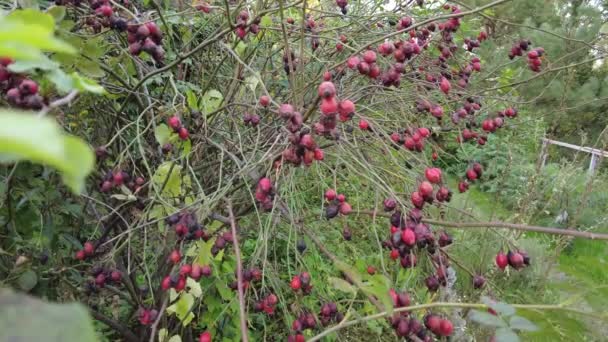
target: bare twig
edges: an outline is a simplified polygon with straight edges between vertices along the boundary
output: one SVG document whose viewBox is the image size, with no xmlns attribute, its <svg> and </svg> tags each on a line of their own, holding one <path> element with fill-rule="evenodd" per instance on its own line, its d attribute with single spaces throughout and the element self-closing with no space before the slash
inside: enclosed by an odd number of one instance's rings
<svg viewBox="0 0 608 342">
<path fill-rule="evenodd" d="M 241 259 L 236 228 L 236 223 L 230 199 L 227 202 L 227 206 L 231 228 L 235 255 L 237 266 L 237 283 L 239 302 L 240 325 L 241 329 L 242 341 L 247 342 L 248 340 L 248 335 L 247 322 L 245 314 L 245 307 L 243 287 L 242 263 Z"/>
<path fill-rule="evenodd" d="M 156 319 L 152 325 L 151 328 L 151 332 L 149 342 L 154 342 L 157 328 L 160 321 L 165 311 L 168 304 L 168 296 L 165 296 L 160 311 L 159 311 Z"/>
</svg>

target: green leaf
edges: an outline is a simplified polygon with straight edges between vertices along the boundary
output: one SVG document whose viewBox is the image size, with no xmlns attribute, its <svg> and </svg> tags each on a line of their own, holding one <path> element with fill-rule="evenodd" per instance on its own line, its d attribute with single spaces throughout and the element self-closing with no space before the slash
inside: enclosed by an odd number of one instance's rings
<svg viewBox="0 0 608 342">
<path fill-rule="evenodd" d="M 35 9 L 27 9 L 17 10 L 10 13 L 6 18 L 10 21 L 21 22 L 21 23 L 33 26 L 38 26 L 46 32 L 53 33 L 55 26 L 55 21 L 52 15 L 45 13 L 43 13 Z"/>
<path fill-rule="evenodd" d="M 7 16 L 0 16 L 0 55 L 19 59 L 34 60 L 44 58 L 40 51 L 61 52 L 75 54 L 76 50 L 69 44 L 53 36 L 55 24 L 53 17 L 49 14 L 44 13 L 31 9 L 13 11 Z"/>
<path fill-rule="evenodd" d="M 64 19 L 66 14 L 66 10 L 65 6 L 53 6 L 49 8 L 48 8 L 46 12 L 52 16 L 54 20 L 55 24 L 60 22 Z"/>
<path fill-rule="evenodd" d="M 196 110 L 198 110 L 198 99 L 192 89 L 188 89 L 186 92 L 187 104 L 189 108 Z"/>
<path fill-rule="evenodd" d="M 40 8 L 39 7 L 37 0 L 17 0 L 17 2 L 21 8 L 36 9 Z"/>
<path fill-rule="evenodd" d="M 490 298 L 485 296 L 484 295 L 481 299 L 482 302 L 487 305 L 494 310 L 499 314 L 505 316 L 510 316 L 514 314 L 515 314 L 515 308 L 505 303 L 499 302 L 497 302 Z"/>
<path fill-rule="evenodd" d="M 208 91 L 204 94 L 202 100 L 202 110 L 204 114 L 208 114 L 218 109 L 220 105 L 223 100 L 223 95 L 218 91 L 213 89 Z"/>
<path fill-rule="evenodd" d="M 161 192 L 164 196 L 171 197 L 175 197 L 179 196 L 181 192 L 182 180 L 181 175 L 180 177 L 182 167 L 176 163 L 170 162 L 166 162 L 160 165 L 153 176 L 152 180 L 159 191 L 160 191 L 162 186 L 165 185 Z"/>
<path fill-rule="evenodd" d="M 496 316 L 489 313 L 476 310 L 470 312 L 469 318 L 473 321 L 486 326 L 497 327 L 505 327 L 508 325 L 502 319 Z"/>
<path fill-rule="evenodd" d="M 80 193 L 84 187 L 84 182 L 88 174 L 92 171 L 94 164 L 94 154 L 90 147 L 78 138 L 66 135 L 63 132 L 53 119 L 36 117 L 32 113 L 0 110 L 0 155 L 5 160 L 17 161 L 26 160 L 51 166 L 62 172 L 64 182 L 76 193 Z"/>
<path fill-rule="evenodd" d="M 59 92 L 63 93 L 67 93 L 73 89 L 74 87 L 73 79 L 68 75 L 60 69 L 54 69 L 45 75 L 47 79 L 53 83 Z"/>
<path fill-rule="evenodd" d="M 74 88 L 82 92 L 88 92 L 96 94 L 104 94 L 106 90 L 95 81 L 86 77 L 82 76 L 75 72 L 71 74 L 74 84 Z"/>
<path fill-rule="evenodd" d="M 158 341 L 161 342 L 165 342 L 167 340 L 168 334 L 169 334 L 167 329 L 165 328 L 158 330 Z"/>
<path fill-rule="evenodd" d="M 187 286 L 189 289 L 188 293 L 192 294 L 195 298 L 199 298 L 202 294 L 202 290 L 200 284 L 196 281 L 193 279 L 189 277 L 186 282 Z"/>
<path fill-rule="evenodd" d="M 527 319 L 523 317 L 519 316 L 512 316 L 509 322 L 509 324 L 512 329 L 524 331 L 537 331 L 538 327 L 533 323 Z"/>
<path fill-rule="evenodd" d="M 168 341 L 169 342 L 182 342 L 182 340 L 180 336 L 179 335 L 175 335 L 171 337 Z"/>
<path fill-rule="evenodd" d="M 32 70 L 37 69 L 48 71 L 53 70 L 59 68 L 59 64 L 51 60 L 44 56 L 43 58 L 36 60 L 22 60 L 16 61 L 8 66 L 9 70 L 15 73 L 23 73 L 28 72 Z"/>
<path fill-rule="evenodd" d="M 355 293 L 356 292 L 356 288 L 355 288 L 350 284 L 346 281 L 340 278 L 333 277 L 329 277 L 328 280 L 329 285 L 343 292 L 351 293 Z"/>
<path fill-rule="evenodd" d="M 167 312 L 175 314 L 185 327 L 188 325 L 194 317 L 194 314 L 190 310 L 194 303 L 194 298 L 191 294 L 183 292 L 180 296 L 179 300 L 174 304 L 167 308 Z"/>
<path fill-rule="evenodd" d="M 76 60 L 75 68 L 83 74 L 92 77 L 97 77 L 97 78 L 105 76 L 105 72 L 103 70 L 97 62 L 82 58 Z"/>
<path fill-rule="evenodd" d="M 9 289 L 0 290 L 0 318 L 0 341 L 42 341 L 53 342 L 68 341 L 91 342 L 97 341 L 91 320 L 85 307 L 80 304 L 53 304 L 44 302 L 25 295 L 16 294 Z"/>
<path fill-rule="evenodd" d="M 235 51 L 239 56 L 244 57 L 244 54 L 246 50 L 247 46 L 247 44 L 242 41 L 239 41 L 235 49 Z"/>
<path fill-rule="evenodd" d="M 516 334 L 511 330 L 508 328 L 501 328 L 497 330 L 496 331 L 495 336 L 496 342 L 519 342 L 520 340 L 517 334 Z"/>
<path fill-rule="evenodd" d="M 272 26 L 272 17 L 271 17 L 267 15 L 261 18 L 260 25 L 263 27 L 268 27 Z"/>
<path fill-rule="evenodd" d="M 169 137 L 170 139 L 171 132 L 169 128 L 166 124 L 159 124 L 156 128 L 154 133 L 155 135 L 156 141 L 162 146 L 169 142 Z"/>
<path fill-rule="evenodd" d="M 199 247 L 199 253 L 197 259 L 197 263 L 200 265 L 210 265 L 212 256 L 211 250 L 214 243 L 214 241 L 198 241 L 197 244 Z"/>
<path fill-rule="evenodd" d="M 28 292 L 36 286 L 38 282 L 38 280 L 37 276 L 35 272 L 31 270 L 28 270 L 23 273 L 22 273 L 18 279 L 18 284 L 20 289 L 26 292 Z"/>
<path fill-rule="evenodd" d="M 601 27 L 599 31 L 599 33 L 604 34 L 608 34 L 608 23 L 604 23 Z"/>
</svg>

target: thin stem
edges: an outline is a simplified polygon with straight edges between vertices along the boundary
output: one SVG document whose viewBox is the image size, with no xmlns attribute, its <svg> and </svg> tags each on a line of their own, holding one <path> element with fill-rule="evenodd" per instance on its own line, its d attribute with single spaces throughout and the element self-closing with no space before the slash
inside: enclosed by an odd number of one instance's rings
<svg viewBox="0 0 608 342">
<path fill-rule="evenodd" d="M 240 326 L 241 328 L 241 338 L 243 342 L 248 342 L 248 335 L 247 322 L 245 312 L 245 306 L 243 290 L 243 285 L 242 264 L 241 260 L 240 251 L 237 234 L 236 223 L 230 199 L 228 199 L 227 206 L 232 234 L 233 243 L 235 255 L 237 266 L 237 283 L 239 303 Z"/>
</svg>

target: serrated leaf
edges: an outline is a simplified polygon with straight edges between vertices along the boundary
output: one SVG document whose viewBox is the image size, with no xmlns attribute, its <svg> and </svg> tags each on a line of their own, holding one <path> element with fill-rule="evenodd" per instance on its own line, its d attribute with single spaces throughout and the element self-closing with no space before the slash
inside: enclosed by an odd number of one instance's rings
<svg viewBox="0 0 608 342">
<path fill-rule="evenodd" d="M 497 302 L 490 298 L 485 296 L 484 295 L 481 299 L 482 302 L 487 305 L 494 310 L 499 314 L 505 316 L 510 316 L 514 314 L 515 314 L 515 308 L 505 303 L 501 302 Z"/>
<path fill-rule="evenodd" d="M 473 321 L 486 326 L 497 327 L 505 327 L 508 325 L 502 319 L 489 313 L 477 310 L 473 310 L 468 317 Z"/>
<path fill-rule="evenodd" d="M 496 342 L 519 342 L 520 340 L 517 334 L 508 328 L 500 328 L 496 330 L 495 337 Z"/>
<path fill-rule="evenodd" d="M 28 292 L 36 286 L 38 282 L 38 280 L 37 276 L 35 272 L 31 270 L 28 270 L 23 273 L 20 276 L 17 281 L 20 289 L 26 292 Z"/>
<path fill-rule="evenodd" d="M 509 325 L 512 329 L 524 331 L 537 331 L 538 327 L 533 323 L 527 319 L 523 317 L 519 316 L 512 316 L 509 321 Z"/>
<path fill-rule="evenodd" d="M 354 293 L 356 292 L 356 288 L 355 288 L 350 284 L 346 281 L 340 278 L 333 277 L 329 277 L 328 280 L 329 285 L 338 290 L 349 293 Z"/>
</svg>

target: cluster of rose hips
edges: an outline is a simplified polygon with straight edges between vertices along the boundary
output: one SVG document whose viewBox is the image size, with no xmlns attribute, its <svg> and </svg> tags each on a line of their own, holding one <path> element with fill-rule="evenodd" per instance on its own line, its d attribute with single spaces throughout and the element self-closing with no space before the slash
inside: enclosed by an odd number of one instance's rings
<svg viewBox="0 0 608 342">
<path fill-rule="evenodd" d="M 273 315 L 274 313 L 275 307 L 278 302 L 278 297 L 274 294 L 270 294 L 261 300 L 256 302 L 254 305 L 254 310 L 257 312 L 264 312 L 268 315 Z"/>
<path fill-rule="evenodd" d="M 455 32 L 460 26 L 460 21 L 461 17 L 453 17 L 444 22 L 439 24 L 438 26 L 441 31 Z M 446 10 L 450 10 L 453 14 L 457 14 L 463 12 L 455 5 L 444 4 L 443 9 Z"/>
<path fill-rule="evenodd" d="M 323 326 L 327 326 L 329 324 L 333 321 L 337 323 L 341 322 L 344 319 L 344 315 L 337 310 L 337 306 L 335 302 L 329 302 L 322 305 L 319 315 L 320 321 Z"/>
<path fill-rule="evenodd" d="M 496 256 L 495 261 L 497 266 L 503 271 L 508 265 L 517 270 L 525 267 L 530 265 L 530 258 L 526 252 L 522 251 L 516 251 L 514 252 L 509 250 L 506 256 L 501 250 Z"/>
<path fill-rule="evenodd" d="M 262 278 L 262 273 L 260 269 L 253 267 L 252 268 L 246 269 L 242 271 L 242 279 L 243 281 L 242 286 L 244 290 L 248 289 L 251 283 L 261 282 Z M 238 274 L 235 270 L 235 280 L 229 284 L 229 288 L 235 291 L 238 290 Z"/>
<path fill-rule="evenodd" d="M 300 290 L 301 289 L 303 294 L 306 295 L 310 294 L 312 290 L 311 278 L 309 273 L 307 272 L 302 272 L 302 273 L 293 277 L 290 283 L 290 287 L 296 292 Z"/>
<path fill-rule="evenodd" d="M 178 238 L 179 239 L 189 240 L 202 239 L 207 242 L 210 238 L 209 234 L 205 231 L 199 223 L 198 223 L 194 214 L 189 212 L 180 212 L 167 217 L 165 221 L 168 225 L 173 227 Z"/>
<path fill-rule="evenodd" d="M 305 131 L 298 133 L 294 133 L 289 136 L 292 145 L 283 151 L 282 155 L 285 160 L 295 165 L 299 165 L 302 163 L 307 166 L 311 165 L 315 160 L 320 161 L 324 159 L 324 151 L 318 147 L 314 140 L 313 136 Z"/>
<path fill-rule="evenodd" d="M 464 41 L 467 51 L 472 52 L 474 48 L 479 48 L 480 46 L 481 41 L 478 39 L 465 38 Z"/>
<path fill-rule="evenodd" d="M 9 65 L 15 62 L 11 59 L 6 57 L 0 57 L 0 93 L 3 93 L 6 99 L 10 104 L 20 108 L 27 109 L 40 110 L 44 105 L 44 98 L 40 95 L 38 93 L 39 88 L 36 82 L 21 75 L 15 74 L 8 70 Z"/>
<path fill-rule="evenodd" d="M 368 50 L 363 53 L 361 58 L 354 56 L 350 57 L 347 61 L 347 65 L 351 70 L 357 69 L 361 75 L 365 75 L 372 79 L 376 79 L 381 73 L 380 67 L 376 64 L 377 58 L 376 53 L 372 50 Z"/>
<path fill-rule="evenodd" d="M 325 198 L 329 204 L 327 205 L 326 210 L 326 218 L 331 219 L 335 217 L 339 214 L 346 215 L 350 214 L 352 212 L 352 208 L 350 204 L 346 200 L 346 196 L 343 194 L 339 194 L 333 189 L 328 189 L 325 193 Z"/>
<path fill-rule="evenodd" d="M 274 188 L 270 179 L 266 177 L 259 179 L 256 189 L 255 194 L 255 199 L 259 202 L 261 206 L 264 210 L 268 210 L 272 209 L 274 196 Z"/>
<path fill-rule="evenodd" d="M 530 69 L 531 70 L 535 72 L 539 72 L 542 70 L 540 69 L 542 62 L 541 57 L 543 56 L 545 51 L 542 47 L 538 47 L 528 52 L 527 56 L 528 58 L 527 63 Z"/>
<path fill-rule="evenodd" d="M 341 122 L 345 122 L 349 120 L 354 116 L 355 110 L 355 104 L 351 101 L 347 99 L 340 101 L 337 99 L 335 86 L 333 82 L 326 80 L 318 86 L 318 94 L 321 99 L 320 110 L 322 115 L 319 121 L 314 126 L 315 133 L 322 135 L 336 135 L 335 130 L 337 117 Z"/>
<path fill-rule="evenodd" d="M 446 337 L 451 335 L 453 331 L 453 325 L 451 321 L 445 318 L 441 318 L 439 315 L 429 314 L 424 317 L 424 323 L 427 329 L 437 336 L 442 337 Z"/>
<path fill-rule="evenodd" d="M 128 25 L 127 30 L 128 31 L 127 40 L 129 44 L 129 51 L 132 55 L 136 56 L 140 55 L 142 51 L 147 53 L 158 63 L 162 62 L 164 58 L 165 52 L 162 46 L 162 32 L 154 22 L 147 22 L 147 23 L 136 25 Z"/>
<path fill-rule="evenodd" d="M 302 128 L 303 122 L 303 117 L 301 113 L 297 111 L 295 111 L 294 107 L 290 104 L 280 104 L 278 112 L 279 116 L 286 121 L 286 126 L 288 130 L 292 133 L 298 132 Z"/>
<path fill-rule="evenodd" d="M 449 260 L 444 255 L 440 254 L 433 254 L 431 258 L 431 262 L 435 269 L 435 273 L 428 276 L 425 280 L 425 284 L 429 292 L 436 292 L 439 288 L 439 286 L 446 286 L 448 278 L 448 269 L 450 265 Z M 444 247 L 452 243 L 451 236 L 447 235 L 448 239 L 443 241 L 439 246 Z"/>
<path fill-rule="evenodd" d="M 262 19 L 258 17 L 254 18 L 253 22 L 248 26 L 249 14 L 246 10 L 242 10 L 237 17 L 236 24 L 235 33 L 239 39 L 244 39 L 248 32 L 256 35 L 259 31 L 259 25 Z"/>
<path fill-rule="evenodd" d="M 355 112 L 355 104 L 350 100 L 345 100 L 339 101 L 336 97 L 336 86 L 330 81 L 327 80 L 319 85 L 318 93 L 321 100 L 321 105 L 320 107 L 321 113 L 327 117 L 335 117 L 337 113 L 340 121 L 345 122 L 351 119 Z M 323 130 L 328 130 L 325 126 Z"/>
<path fill-rule="evenodd" d="M 181 121 L 179 117 L 175 115 L 170 117 L 169 117 L 167 121 L 168 126 L 176 133 L 177 133 L 180 139 L 183 140 L 187 140 L 189 137 L 189 132 L 186 127 L 183 126 Z"/>
<path fill-rule="evenodd" d="M 114 283 L 117 284 L 121 282 L 122 278 L 122 274 L 119 270 L 105 269 L 102 267 L 94 267 L 92 270 L 92 275 L 94 278 L 94 282 L 97 287 L 102 288 L 108 283 L 110 284 Z"/>
<path fill-rule="evenodd" d="M 496 130 L 502 127 L 504 123 L 504 120 L 500 117 L 497 117 L 493 118 L 489 118 L 482 121 L 482 130 L 488 133 L 492 133 L 496 132 Z"/>
<path fill-rule="evenodd" d="M 144 325 L 149 325 L 153 324 L 156 320 L 158 316 L 158 311 L 155 309 L 149 309 L 141 307 L 138 310 L 137 314 L 140 324 Z"/>
<path fill-rule="evenodd" d="M 518 112 L 517 111 L 515 108 L 511 107 L 507 108 L 504 110 L 498 112 L 499 116 L 505 116 L 511 118 L 516 117 Z"/>
<path fill-rule="evenodd" d="M 341 13 L 344 15 L 348 14 L 347 13 L 347 8 L 346 8 L 348 4 L 347 0 L 336 0 L 336 5 L 341 9 Z"/>
<path fill-rule="evenodd" d="M 435 167 L 431 168 L 426 168 L 425 173 L 426 181 L 421 182 L 417 191 L 412 192 L 410 199 L 415 208 L 422 209 L 424 206 L 425 202 L 432 203 L 435 199 L 439 202 L 445 202 L 451 200 L 451 192 L 446 186 L 440 186 L 434 197 L 432 192 L 434 191 L 433 184 L 439 185 L 441 183 L 442 173 L 441 169 Z"/>
<path fill-rule="evenodd" d="M 212 273 L 211 267 L 207 265 L 189 264 L 183 264 L 179 269 L 177 273 L 172 275 L 168 275 L 163 278 L 161 282 L 161 288 L 166 291 L 172 288 L 179 292 L 185 289 L 187 277 L 189 277 L 197 281 L 202 277 L 210 277 Z M 182 258 L 181 253 L 177 250 L 173 250 L 170 254 L 169 261 L 175 265 L 179 264 Z"/>
<path fill-rule="evenodd" d="M 481 177 L 483 173 L 483 166 L 479 163 L 476 162 L 472 164 L 472 165 L 465 173 L 466 179 L 460 180 L 458 187 L 460 193 L 463 193 L 467 191 L 469 187 L 469 182 L 473 182 Z"/>
<path fill-rule="evenodd" d="M 471 59 L 470 63 L 465 66 L 459 70 L 458 74 L 453 77 L 459 77 L 457 82 L 457 86 L 463 89 L 468 87 L 469 80 L 473 72 L 477 72 L 481 71 L 481 65 L 479 57 L 475 57 Z"/>
<path fill-rule="evenodd" d="M 413 267 L 417 264 L 416 256 L 411 252 L 418 241 L 418 245 L 424 247 L 428 242 L 434 244 L 434 238 L 428 226 L 420 222 L 422 214 L 418 209 L 414 209 L 409 213 L 407 221 L 402 215 L 400 211 L 396 211 L 391 217 L 390 238 L 383 242 L 383 246 L 391 250 L 390 257 L 393 261 L 401 258 L 400 262 L 402 267 L 407 268 Z"/>
<path fill-rule="evenodd" d="M 443 107 L 437 104 L 434 104 L 430 102 L 431 101 L 424 99 L 422 99 L 417 101 L 417 103 L 416 107 L 419 112 L 425 112 L 425 111 L 429 113 L 433 116 L 439 121 L 443 116 L 444 112 Z"/>
<path fill-rule="evenodd" d="M 308 312 L 302 312 L 298 317 L 292 324 L 292 330 L 297 333 L 295 334 L 300 334 L 303 330 L 312 329 L 316 328 L 316 319 L 314 315 L 312 313 Z"/>
<path fill-rule="evenodd" d="M 409 318 L 406 316 L 397 315 L 391 319 L 391 325 L 395 330 L 397 337 L 404 337 L 407 342 L 414 341 L 431 341 L 430 336 L 428 336 L 426 331 L 422 325 L 417 319 L 413 317 Z"/>
<path fill-rule="evenodd" d="M 471 118 L 471 120 L 476 111 L 480 110 L 482 105 L 479 99 L 470 97 L 465 100 L 462 107 L 453 112 L 451 116 L 451 119 L 454 124 L 458 124 L 462 119 Z"/>
<path fill-rule="evenodd" d="M 113 5 L 107 0 L 89 0 L 89 8 L 94 11 L 94 15 L 87 16 L 85 23 L 92 28 L 95 33 L 99 33 L 103 27 L 109 27 L 121 31 L 127 30 L 127 21 L 119 16 L 115 15 Z M 55 0 L 55 4 L 61 6 L 70 4 L 76 7 L 80 6 L 81 0 Z M 129 1 L 127 0 L 118 1 L 124 5 L 128 5 Z"/>
<path fill-rule="evenodd" d="M 523 39 L 518 42 L 517 42 L 512 46 L 508 56 L 511 60 L 515 58 L 517 56 L 523 56 L 523 51 L 527 51 L 532 43 L 530 40 Z"/>
<path fill-rule="evenodd" d="M 402 133 L 398 132 L 393 132 L 390 137 L 393 142 L 398 145 L 403 145 L 407 150 L 412 151 L 423 152 L 425 139 L 429 137 L 431 133 L 429 129 L 425 127 L 422 127 L 417 129 L 409 128 Z"/>
<path fill-rule="evenodd" d="M 246 125 L 250 125 L 253 127 L 255 127 L 259 124 L 260 120 L 260 116 L 256 114 L 245 113 L 243 116 L 243 121 L 245 124 Z"/>
<path fill-rule="evenodd" d="M 100 191 L 105 193 L 110 191 L 115 188 L 120 188 L 123 184 L 134 193 L 140 193 L 146 182 L 143 177 L 137 177 L 134 179 L 125 171 L 118 170 L 116 171 L 108 171 L 104 176 L 100 185 Z"/>
<path fill-rule="evenodd" d="M 95 252 L 95 247 L 93 243 L 89 241 L 88 241 L 83 244 L 83 249 L 79 250 L 75 253 L 75 259 L 78 260 L 82 261 L 88 258 L 93 256 Z"/>
</svg>

